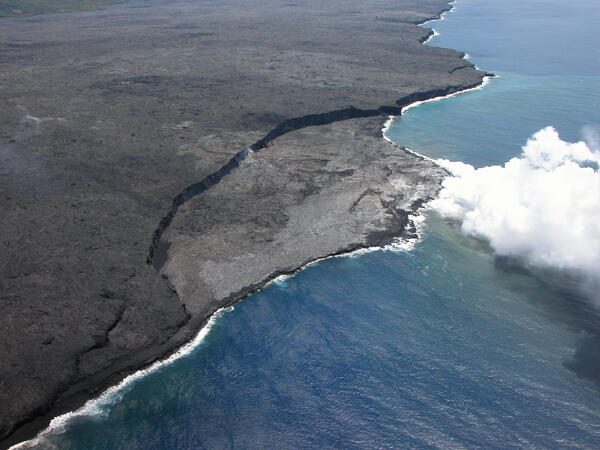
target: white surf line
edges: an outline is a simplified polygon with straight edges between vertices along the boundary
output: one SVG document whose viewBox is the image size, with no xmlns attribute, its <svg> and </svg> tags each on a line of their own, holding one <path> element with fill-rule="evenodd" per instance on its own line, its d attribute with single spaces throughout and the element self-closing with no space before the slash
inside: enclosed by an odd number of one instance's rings
<svg viewBox="0 0 600 450">
<path fill-rule="evenodd" d="M 137 371 L 126 377 L 119 383 L 108 388 L 97 397 L 88 401 L 81 407 L 75 410 L 53 418 L 47 428 L 41 431 L 33 438 L 11 446 L 8 450 L 17 450 L 30 448 L 41 443 L 44 437 L 48 437 L 54 433 L 59 434 L 71 420 L 77 417 L 101 415 L 104 407 L 110 406 L 123 397 L 125 389 L 134 385 L 136 381 L 171 364 L 181 358 L 188 355 L 202 343 L 218 319 L 226 312 L 232 311 L 235 305 L 217 310 L 210 318 L 206 324 L 193 339 L 182 346 L 167 358 L 157 361 L 146 368 Z M 261 288 L 252 292 L 258 292 L 272 284 L 281 284 L 299 272 L 322 261 L 332 258 L 350 258 L 377 251 L 409 252 L 421 241 L 424 231 L 425 217 L 422 213 L 416 212 L 409 214 L 419 237 L 414 239 L 398 238 L 393 242 L 384 246 L 376 246 L 361 248 L 348 252 L 316 259 L 300 267 L 291 274 L 282 274 L 269 281 Z M 401 109 L 401 113 L 426 102 L 437 101 L 463 93 L 483 88 L 493 78 L 487 75 L 483 80 L 482 84 L 476 87 L 456 92 L 451 94 L 413 103 Z M 384 125 L 382 133 L 384 139 L 395 146 L 400 146 L 388 137 L 386 133 L 397 116 L 390 115 Z M 436 20 L 444 20 L 444 15 L 454 10 L 455 1 L 451 1 L 451 10 L 443 12 L 439 19 L 432 19 L 418 25 L 421 26 Z M 401 147 L 411 153 L 438 164 L 435 160 L 410 149 L 406 147 Z M 440 33 L 434 32 L 424 43 Z M 421 210 L 428 210 L 427 204 L 423 204 Z M 465 52 L 463 59 L 467 57 Z M 251 148 L 249 153 L 253 153 Z"/>
<path fill-rule="evenodd" d="M 9 448 L 9 450 L 26 449 L 41 444 L 44 438 L 61 432 L 70 421 L 77 417 L 102 415 L 104 412 L 104 408 L 112 406 L 115 402 L 120 400 L 127 393 L 126 389 L 133 386 L 136 381 L 149 374 L 155 372 L 179 359 L 188 355 L 202 343 L 218 319 L 226 312 L 233 310 L 234 306 L 230 306 L 218 310 L 210 317 L 206 324 L 196 335 L 193 339 L 177 349 L 174 353 L 162 360 L 157 361 L 145 368 L 137 371 L 126 377 L 119 383 L 108 388 L 97 397 L 89 400 L 82 406 L 75 410 L 53 418 L 47 428 L 41 431 L 32 439 L 18 443 Z"/>
<path fill-rule="evenodd" d="M 426 217 L 421 212 L 416 211 L 409 215 L 417 231 L 418 238 L 412 239 L 408 239 L 399 237 L 392 243 L 382 247 L 378 246 L 358 249 L 352 252 L 330 256 L 333 257 L 355 257 L 359 255 L 376 251 L 403 251 L 407 252 L 413 250 L 418 243 L 422 241 L 425 230 Z M 450 94 L 412 103 L 402 108 L 401 114 L 410 109 L 418 106 L 424 103 L 438 101 L 476 90 L 482 89 L 488 85 L 494 77 L 498 77 L 498 75 L 485 75 L 480 85 L 467 89 L 458 91 Z M 415 155 L 424 159 L 432 162 L 438 166 L 443 168 L 440 163 L 436 160 L 395 142 L 387 136 L 387 132 L 391 126 L 396 117 L 400 116 L 389 115 L 382 129 L 382 135 L 385 140 L 395 146 L 398 146 Z M 435 21 L 445 20 L 445 15 L 455 11 L 456 7 L 456 0 L 449 2 L 451 8 L 441 14 L 439 18 L 431 19 L 420 24 L 417 26 L 422 26 Z M 294 275 L 283 275 L 276 278 L 271 282 L 278 282 L 282 281 Z M 431 27 L 433 34 L 422 44 L 426 44 L 433 37 L 441 34 Z M 300 270 L 311 265 L 331 257 L 326 257 L 314 261 L 299 269 Z M 431 209 L 427 201 L 419 210 L 426 211 Z M 462 59 L 470 58 L 469 54 L 465 52 Z M 478 67 L 474 65 L 475 69 L 480 70 Z"/>
<path fill-rule="evenodd" d="M 399 116 L 390 115 L 382 128 L 382 134 L 384 139 L 392 144 L 397 145 L 403 148 L 407 151 L 413 154 L 432 162 L 441 167 L 434 159 L 419 153 L 394 141 L 387 136 L 388 131 L 396 117 L 401 117 L 401 115 L 410 109 L 418 106 L 424 103 L 438 101 L 476 90 L 482 89 L 488 85 L 494 77 L 498 78 L 498 75 L 487 75 L 483 77 L 481 84 L 475 87 L 455 92 L 444 96 L 440 96 L 425 100 L 414 102 L 402 108 Z M 419 26 L 423 26 L 436 21 L 445 20 L 445 15 L 455 11 L 456 7 L 456 0 L 452 0 L 450 3 L 450 9 L 442 13 L 439 18 L 430 19 L 418 25 Z M 433 36 L 440 35 L 434 28 L 430 28 L 434 33 L 422 44 L 426 44 Z M 461 59 L 466 60 L 471 57 L 466 51 Z M 475 69 L 480 70 L 476 65 L 474 65 Z"/>
<path fill-rule="evenodd" d="M 317 264 L 323 261 L 334 258 L 354 258 L 365 254 L 379 251 L 402 252 L 408 252 L 414 249 L 417 243 L 421 242 L 424 231 L 425 217 L 421 212 L 417 211 L 408 214 L 416 230 L 417 238 L 408 238 L 400 236 L 392 239 L 392 243 L 382 246 L 377 245 L 368 247 L 362 247 L 349 251 L 316 259 L 301 266 L 292 273 L 279 275 L 266 283 L 263 287 L 252 292 L 260 291 L 272 284 L 284 284 L 285 281 L 293 277 L 299 272 L 309 267 Z M 428 209 L 425 203 L 420 209 L 424 211 Z M 386 138 L 386 140 L 395 146 L 399 146 L 392 141 Z"/>
<path fill-rule="evenodd" d="M 389 244 L 384 246 L 376 246 L 360 248 L 355 250 L 335 255 L 328 256 L 316 259 L 300 267 L 291 274 L 283 274 L 276 277 L 266 283 L 259 291 L 272 284 L 281 284 L 299 272 L 311 266 L 331 258 L 350 258 L 377 251 L 398 251 L 407 252 L 413 250 L 417 243 L 421 242 L 425 228 L 425 216 L 421 213 L 417 211 L 409 215 L 417 231 L 418 238 L 410 239 L 399 237 Z M 427 102 L 438 101 L 476 90 L 482 89 L 490 83 L 492 76 L 484 76 L 481 84 L 475 87 L 455 92 L 450 94 L 412 103 L 402 108 L 401 113 Z M 382 129 L 382 135 L 383 139 L 395 146 L 403 149 L 414 155 L 432 162 L 438 166 L 443 168 L 443 166 L 436 160 L 395 142 L 387 136 L 387 132 L 396 118 L 402 116 L 389 115 Z M 420 209 L 422 212 L 431 209 L 426 202 Z"/>
<path fill-rule="evenodd" d="M 410 214 L 417 230 L 418 238 L 392 244 L 383 248 L 385 250 L 398 250 L 409 251 L 413 249 L 418 242 L 421 242 L 425 228 L 425 219 L 422 213 Z M 437 160 L 397 143 L 390 138 L 387 133 L 396 118 L 402 116 L 389 115 L 382 129 L 382 135 L 383 139 L 392 144 L 403 149 L 408 152 L 433 163 L 445 169 Z M 455 92 L 450 94 L 412 103 L 401 109 L 401 114 L 410 109 L 418 106 L 424 103 L 438 101 L 476 90 L 482 89 L 490 83 L 493 77 L 491 76 L 485 76 L 479 86 L 472 88 Z M 421 210 L 425 211 L 430 209 L 428 202 L 422 205 Z"/>
<path fill-rule="evenodd" d="M 442 13 L 439 18 L 431 19 L 417 25 L 421 27 L 429 28 L 433 32 L 423 43 L 424 45 L 428 44 L 430 40 L 437 36 L 440 36 L 440 32 L 438 32 L 435 28 L 427 26 L 432 22 L 441 21 L 446 20 L 446 15 L 450 13 L 455 12 L 456 8 L 456 0 L 449 1 L 450 9 Z M 465 52 L 462 59 L 467 60 L 471 59 L 471 55 Z M 482 70 L 474 64 L 475 69 Z M 494 76 L 499 77 L 499 74 Z"/>
<path fill-rule="evenodd" d="M 102 416 L 105 412 L 104 408 L 110 407 L 123 398 L 128 388 L 133 387 L 138 380 L 167 366 L 188 355 L 204 342 L 204 340 L 218 319 L 227 312 L 234 311 L 235 304 L 216 311 L 209 319 L 206 324 L 193 339 L 180 347 L 171 355 L 129 375 L 117 384 L 108 388 L 97 397 L 89 400 L 82 406 L 75 410 L 53 418 L 48 426 L 33 438 L 16 444 L 10 447 L 9 450 L 18 450 L 27 449 L 42 444 L 44 439 L 53 435 L 59 435 L 72 420 L 78 417 L 90 416 Z M 255 290 L 247 295 L 261 291 L 272 284 L 281 284 L 286 280 L 294 276 L 299 272 L 309 267 L 331 258 L 350 258 L 376 251 L 410 251 L 420 239 L 408 239 L 398 238 L 398 241 L 384 246 L 377 246 L 361 248 L 336 255 L 332 255 L 316 259 L 300 267 L 291 274 L 283 274 L 274 278 L 266 283 L 263 287 Z M 424 218 L 413 216 L 412 220 L 420 236 L 420 226 L 425 222 Z"/>
<path fill-rule="evenodd" d="M 425 45 L 433 38 L 440 35 L 440 33 L 432 27 L 427 27 L 428 24 L 432 22 L 445 20 L 445 15 L 455 10 L 455 0 L 449 2 L 450 8 L 449 10 L 445 11 L 441 14 L 439 18 L 431 19 L 417 25 L 420 27 L 430 28 L 433 33 L 422 43 Z"/>
<path fill-rule="evenodd" d="M 126 394 L 126 389 L 132 387 L 138 380 L 171 364 L 177 360 L 188 355 L 202 343 L 216 322 L 224 313 L 233 311 L 235 304 L 218 310 L 210 317 L 206 324 L 193 339 L 180 347 L 171 355 L 129 375 L 117 384 L 108 388 L 97 397 L 89 400 L 82 406 L 75 410 L 53 418 L 47 428 L 41 431 L 33 438 L 11 446 L 8 450 L 18 450 L 30 448 L 42 443 L 44 438 L 60 434 L 70 421 L 78 417 L 91 416 L 100 416 L 104 414 L 104 408 L 110 407 Z M 413 249 L 422 238 L 425 218 L 420 212 L 409 214 L 417 231 L 419 238 L 409 239 L 399 237 L 389 244 L 384 246 L 375 246 L 360 248 L 339 254 L 318 258 L 300 267 L 291 274 L 282 274 L 269 281 L 261 288 L 255 290 L 250 293 L 258 292 L 273 284 L 282 284 L 288 279 L 294 276 L 299 272 L 309 267 L 331 258 L 351 258 L 377 251 L 407 252 Z M 390 116 L 385 125 L 391 124 L 394 116 Z M 384 139 L 396 146 L 396 144 L 384 135 Z"/>
<path fill-rule="evenodd" d="M 429 161 L 440 167 L 444 168 L 438 161 L 434 159 L 393 141 L 387 134 L 396 117 L 400 117 L 405 112 L 424 103 L 438 101 L 476 90 L 482 89 L 488 85 L 494 77 L 500 77 L 497 75 L 487 75 L 483 77 L 481 84 L 475 87 L 455 92 L 450 94 L 412 103 L 402 108 L 400 116 L 389 115 L 382 129 L 382 135 L 385 140 L 394 145 L 402 148 L 410 153 Z M 418 238 L 409 240 L 407 239 L 384 247 L 383 250 L 396 250 L 409 251 L 413 249 L 418 242 L 421 242 L 425 228 L 425 215 L 417 212 L 411 215 L 414 225 L 417 230 Z M 425 26 L 432 22 L 445 20 L 445 15 L 455 11 L 456 7 L 456 0 L 449 2 L 450 9 L 442 13 L 439 18 L 430 19 L 418 25 L 420 27 Z M 433 37 L 441 35 L 432 27 L 429 28 L 434 32 L 423 43 L 425 46 Z M 428 202 L 422 205 L 421 210 L 426 211 L 431 209 Z M 468 53 L 464 52 L 462 59 L 466 60 L 471 57 Z M 364 249 L 367 251 L 373 251 L 378 249 L 376 248 L 372 249 Z M 475 64 L 475 69 L 480 70 Z"/>
<path fill-rule="evenodd" d="M 380 251 L 407 252 L 413 249 L 417 243 L 421 241 L 421 228 L 425 221 L 423 215 L 419 213 L 409 214 L 417 231 L 419 238 L 415 238 L 409 239 L 401 237 L 396 238 L 389 244 L 382 246 L 374 246 L 357 248 L 357 249 L 316 259 L 305 264 L 290 274 L 283 274 L 276 277 L 269 281 L 261 288 L 253 292 L 261 291 L 272 284 L 282 285 L 287 280 L 293 277 L 298 273 L 312 266 L 320 263 L 329 259 L 338 258 L 355 258 L 365 254 Z"/>
<path fill-rule="evenodd" d="M 434 29 L 432 29 L 433 33 L 424 41 L 423 42 L 424 46 L 425 45 L 433 38 L 440 35 L 441 34 Z"/>
<path fill-rule="evenodd" d="M 405 149 L 411 153 L 437 164 L 436 160 L 396 143 L 387 136 L 387 132 L 391 126 L 396 117 L 401 117 L 401 115 L 410 109 L 418 106 L 424 103 L 438 101 L 465 93 L 477 90 L 482 89 L 488 85 L 493 77 L 500 77 L 497 75 L 487 75 L 483 77 L 481 84 L 475 87 L 455 92 L 444 96 L 440 96 L 421 101 L 414 102 L 402 108 L 400 116 L 390 115 L 384 125 L 382 131 L 383 138 L 387 141 L 395 145 L 398 145 Z M 421 27 L 433 22 L 438 21 L 445 20 L 445 15 L 455 11 L 456 7 L 456 0 L 449 2 L 451 8 L 441 14 L 439 18 L 430 19 L 418 25 Z M 440 35 L 435 29 L 431 27 L 433 33 L 423 44 L 425 45 L 432 37 Z M 466 51 L 461 59 L 466 60 L 471 57 Z M 474 65 L 475 69 L 480 70 L 476 65 Z"/>
<path fill-rule="evenodd" d="M 392 243 L 382 246 L 374 246 L 357 248 L 357 249 L 316 259 L 305 264 L 290 274 L 283 274 L 276 277 L 269 281 L 261 288 L 252 292 L 257 292 L 262 290 L 272 284 L 284 284 L 284 282 L 307 268 L 329 259 L 338 258 L 354 258 L 369 253 L 380 251 L 407 252 L 413 249 L 417 243 L 421 241 L 422 229 L 425 219 L 423 215 L 417 212 L 409 215 L 417 231 L 418 238 L 413 238 L 409 239 L 402 237 L 393 238 Z"/>
<path fill-rule="evenodd" d="M 453 12 L 456 8 L 456 4 L 457 0 L 450 0 L 449 2 L 448 0 L 449 7 L 450 8 L 444 11 L 443 11 L 439 18 L 433 18 L 426 21 L 418 25 L 420 26 L 425 25 L 431 22 L 434 22 L 440 20 L 445 20 L 445 16 L 449 13 Z"/>
</svg>

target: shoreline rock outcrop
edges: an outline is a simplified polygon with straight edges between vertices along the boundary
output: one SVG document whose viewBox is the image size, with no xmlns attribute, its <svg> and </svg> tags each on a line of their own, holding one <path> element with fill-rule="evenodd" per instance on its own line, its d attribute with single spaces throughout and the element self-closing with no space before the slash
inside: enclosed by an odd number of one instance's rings
<svg viewBox="0 0 600 450">
<path fill-rule="evenodd" d="M 463 60 L 460 52 L 421 45 L 429 30 L 415 26 L 448 8 L 446 0 L 331 0 L 304 0 L 276 5 L 265 0 L 208 2 L 155 0 L 141 4 L 128 2 L 98 11 L 0 20 L 0 51 L 3 68 L 0 117 L 0 201 L 2 206 L 0 252 L 0 448 L 33 436 L 57 415 L 73 409 L 122 377 L 168 354 L 191 338 L 216 308 L 235 301 L 281 271 L 291 271 L 316 258 L 374 244 L 401 232 L 414 202 L 436 193 L 441 169 L 380 139 L 383 115 L 397 112 L 404 104 L 476 86 L 485 75 Z M 179 193 L 214 174 L 254 142 L 253 151 L 208 190 L 186 195 L 156 240 L 155 267 L 146 263 L 151 236 Z"/>
</svg>

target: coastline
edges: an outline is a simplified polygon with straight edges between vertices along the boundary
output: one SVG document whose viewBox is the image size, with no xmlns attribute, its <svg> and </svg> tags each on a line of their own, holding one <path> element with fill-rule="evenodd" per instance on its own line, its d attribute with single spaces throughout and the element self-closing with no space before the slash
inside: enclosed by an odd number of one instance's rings
<svg viewBox="0 0 600 450">
<path fill-rule="evenodd" d="M 477 86 L 469 88 L 442 96 L 429 98 L 429 99 L 414 102 L 402 108 L 400 114 L 396 115 L 390 114 L 383 126 L 382 133 L 383 139 L 393 144 L 399 145 L 389 138 L 386 134 L 395 119 L 410 109 L 418 106 L 424 103 L 438 101 L 461 94 L 485 88 L 494 78 L 499 76 L 491 72 L 487 72 L 482 79 L 482 83 Z M 443 20 L 445 19 L 445 15 L 454 11 L 456 7 L 456 0 L 451 0 L 447 9 L 443 10 L 437 18 L 430 18 L 416 25 L 420 27 L 425 26 L 432 22 Z M 417 156 L 433 162 L 439 166 L 435 159 L 429 157 L 402 145 L 403 149 Z M 421 43 L 426 46 L 430 40 L 435 37 L 441 34 L 431 27 L 431 32 Z M 469 53 L 463 52 L 462 59 L 468 61 L 470 57 Z M 476 70 L 482 70 L 471 62 Z"/>
<path fill-rule="evenodd" d="M 202 321 L 198 323 L 196 331 L 191 331 L 189 340 L 182 339 L 183 345 L 174 344 L 172 349 L 149 360 L 139 369 L 126 370 L 124 377 L 102 389 L 99 395 L 94 394 L 73 398 L 74 409 L 59 413 L 50 413 L 43 418 L 50 420 L 47 425 L 31 431 L 30 435 L 24 440 L 11 444 L 10 449 L 18 449 L 27 448 L 40 442 L 45 435 L 63 427 L 73 418 L 77 416 L 96 414 L 97 409 L 113 402 L 113 396 L 118 395 L 120 391 L 127 388 L 140 378 L 170 364 L 178 359 L 186 356 L 196 348 L 201 345 L 214 323 L 224 313 L 231 310 L 239 302 L 249 295 L 283 279 L 287 278 L 308 267 L 330 258 L 343 257 L 348 257 L 374 251 L 406 251 L 420 239 L 416 237 L 398 237 L 396 242 L 387 243 L 387 239 L 379 244 L 375 242 L 363 246 L 359 246 L 343 249 L 336 253 L 307 261 L 291 271 L 280 273 L 275 273 L 252 286 L 247 287 L 247 291 L 234 296 L 223 306 L 218 308 Z M 427 160 L 439 166 L 434 160 L 395 143 L 385 136 L 385 131 L 396 116 L 390 115 L 382 127 L 382 139 L 396 146 L 398 150 L 407 152 L 420 159 Z M 481 85 L 430 99 L 417 101 L 401 109 L 405 110 L 428 101 L 437 101 L 466 92 L 484 87 L 488 77 L 484 77 Z M 420 232 L 416 218 L 422 216 L 422 212 L 426 207 L 426 201 L 412 211 L 411 224 Z"/>
<path fill-rule="evenodd" d="M 120 368 L 111 367 L 104 373 L 98 374 L 69 390 L 76 393 L 61 400 L 61 405 L 23 426 L 3 441 L 1 445 L 13 445 L 13 448 L 25 448 L 31 440 L 24 440 L 30 438 L 37 439 L 55 427 L 60 427 L 73 416 L 89 412 L 97 403 L 101 403 L 148 372 L 153 371 L 188 353 L 200 344 L 223 309 L 230 307 L 251 293 L 266 286 L 279 278 L 292 275 L 303 268 L 326 258 L 346 255 L 378 248 L 389 239 L 387 235 L 380 239 L 375 239 L 365 244 L 351 245 L 329 255 L 308 260 L 286 272 L 272 274 L 258 282 L 248 286 L 226 298 L 224 303 L 215 308 L 206 315 L 192 318 L 167 341 L 156 348 L 148 348 L 134 360 L 122 361 Z M 361 117 L 378 117 L 383 115 L 398 114 L 425 101 L 433 101 L 467 91 L 484 87 L 490 74 L 482 76 L 481 82 L 476 85 L 460 86 L 448 86 L 444 89 L 414 93 L 395 102 L 397 106 L 392 107 L 384 106 L 373 110 L 354 108 L 336 111 L 343 111 L 351 117 L 323 122 L 329 124 Z M 309 120 L 309 124 L 290 129 L 290 122 L 298 119 L 289 119 L 274 128 L 262 139 L 249 148 L 255 151 L 265 147 L 270 142 L 285 134 L 316 125 Z M 387 120 L 383 126 L 382 134 L 383 140 L 390 141 L 385 135 L 386 126 L 390 126 Z M 428 159 L 407 149 L 399 148 L 423 160 Z M 423 206 L 421 200 L 410 213 L 415 213 Z M 452 8 L 440 12 L 440 18 Z M 425 23 L 437 19 L 428 19 Z M 233 159 L 239 161 L 236 154 Z M 104 391 L 98 396 L 98 391 Z M 250 152 L 245 152 L 244 157 Z"/>
<path fill-rule="evenodd" d="M 457 224 L 449 222 L 426 206 L 422 216 L 428 219 L 414 252 L 378 252 L 355 258 L 363 249 L 292 276 L 283 274 L 265 285 L 276 284 L 228 310 L 217 310 L 200 333 L 208 336 L 186 357 L 153 373 L 136 372 L 134 383 L 100 401 L 92 416 L 80 416 L 41 440 L 35 447 L 117 447 L 160 446 L 193 447 L 199 442 L 211 447 L 257 445 L 265 447 L 285 441 L 297 447 L 326 447 L 333 432 L 339 437 L 337 446 L 374 443 L 383 447 L 402 443 L 420 445 L 474 442 L 491 447 L 505 443 L 535 442 L 541 446 L 559 445 L 566 441 L 591 448 L 600 438 L 594 426 L 598 419 L 597 380 L 589 377 L 598 338 L 589 310 L 580 299 L 549 279 L 536 281 L 539 275 L 492 256 L 488 247 L 465 237 Z M 517 94 L 513 103 L 502 85 L 512 79 L 507 71 L 506 80 L 497 80 L 483 92 L 410 110 L 383 135 L 427 155 L 483 166 L 479 161 L 496 158 L 501 160 L 528 122 L 535 111 L 533 95 Z M 439 24 L 442 35 L 430 45 L 470 49 L 478 55 L 494 56 L 484 52 L 487 37 L 498 36 L 495 18 L 511 12 L 496 4 L 492 13 L 483 16 L 466 7 Z M 165 265 L 176 245 L 168 246 L 182 229 L 180 218 L 201 207 L 204 194 L 183 207 L 165 237 Z M 284 145 L 275 140 L 265 151 L 249 155 L 237 175 L 277 158 Z M 563 106 L 578 97 L 560 96 Z M 456 417 L 467 417 L 461 427 L 456 428 Z M 350 120 L 344 128 L 350 130 L 360 121 Z M 509 48 L 519 47 L 518 41 L 504 41 Z M 371 409 L 383 414 L 373 423 Z M 536 14 L 522 16 L 536 25 Z M 473 437 L 473 430 L 485 430 L 484 435 Z M 519 56 L 513 51 L 505 54 L 508 60 Z M 348 423 L 343 419 L 350 415 L 360 419 Z M 546 433 L 549 420 L 553 425 L 553 434 Z M 473 44 L 472 25 L 479 34 Z M 316 426 L 324 421 L 333 423 L 331 427 Z M 222 182 L 234 187 L 228 175 Z M 337 152 L 346 150 L 343 139 Z M 348 170 L 343 165 L 328 170 Z M 386 434 L 385 423 L 394 424 Z M 487 383 L 493 372 L 495 383 Z M 475 62 L 485 68 L 491 63 Z M 374 424 L 363 428 L 361 421 Z"/>
<path fill-rule="evenodd" d="M 492 79 L 498 76 L 494 74 L 487 74 L 482 78 L 482 82 L 480 85 L 452 93 L 445 96 L 434 97 L 423 101 L 417 101 L 409 105 L 402 109 L 402 112 L 406 111 L 421 104 L 431 102 L 443 100 L 452 97 L 469 92 L 485 88 L 490 83 Z M 386 135 L 393 122 L 398 116 L 394 115 L 390 115 L 384 124 L 382 130 L 383 139 L 393 144 L 398 145 Z M 403 149 L 419 157 L 430 161 L 439 166 L 435 159 L 429 157 L 402 145 Z"/>
</svg>

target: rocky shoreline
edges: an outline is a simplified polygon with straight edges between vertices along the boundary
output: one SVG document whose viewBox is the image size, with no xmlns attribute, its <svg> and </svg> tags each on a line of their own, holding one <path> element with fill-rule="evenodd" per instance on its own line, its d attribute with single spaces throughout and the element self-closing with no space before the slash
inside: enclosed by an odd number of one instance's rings
<svg viewBox="0 0 600 450">
<path fill-rule="evenodd" d="M 163 264 L 164 254 L 160 263 L 156 263 L 154 255 L 160 245 L 161 236 L 171 223 L 180 206 L 194 197 L 201 194 L 219 182 L 234 169 L 240 166 L 241 162 L 252 152 L 256 152 L 266 148 L 268 144 L 282 135 L 308 127 L 328 125 L 337 122 L 353 119 L 375 117 L 383 115 L 401 115 L 402 109 L 414 103 L 441 97 L 480 86 L 482 82 L 478 82 L 472 85 L 464 86 L 449 86 L 445 88 L 411 94 L 396 101 L 396 106 L 383 106 L 377 109 L 366 110 L 350 107 L 345 109 L 318 114 L 314 114 L 286 120 L 270 131 L 267 135 L 251 145 L 237 153 L 222 167 L 202 180 L 186 187 L 183 191 L 174 198 L 171 209 L 163 218 L 154 232 L 148 255 L 147 262 L 154 265 L 157 270 L 161 268 Z"/>
<path fill-rule="evenodd" d="M 8 107 L 2 114 L 2 202 L 9 215 L 3 219 L 2 326 L 2 390 L 0 394 L 0 446 L 6 447 L 35 435 L 53 417 L 73 409 L 133 371 L 161 358 L 188 341 L 218 308 L 230 305 L 280 274 L 291 273 L 313 260 L 387 242 L 403 233 L 410 214 L 438 191 L 443 169 L 381 139 L 382 115 L 397 114 L 408 104 L 478 86 L 483 76 L 457 52 L 422 46 L 429 32 L 415 26 L 448 9 L 442 0 L 373 2 L 333 2 L 325 6 L 311 1 L 277 7 L 257 1 L 250 5 L 179 2 L 171 5 L 158 2 L 110 7 L 106 11 L 0 21 L 7 77 L 1 94 Z M 149 255 L 146 243 L 160 214 L 168 211 L 155 231 Z M 22 119 L 25 113 L 39 116 L 39 122 Z M 254 44 L 239 52 L 241 42 Z"/>
</svg>

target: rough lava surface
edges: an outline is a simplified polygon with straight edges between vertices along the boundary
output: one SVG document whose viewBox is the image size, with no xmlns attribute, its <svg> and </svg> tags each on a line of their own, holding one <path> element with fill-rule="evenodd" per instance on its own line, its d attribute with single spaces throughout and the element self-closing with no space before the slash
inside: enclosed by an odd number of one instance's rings
<svg viewBox="0 0 600 450">
<path fill-rule="evenodd" d="M 429 31 L 415 26 L 449 8 L 445 0 L 297 0 L 290 2 L 259 0 L 132 1 L 97 11 L 0 19 L 0 233 L 0 448 L 36 434 L 54 416 L 76 406 L 126 374 L 172 351 L 192 336 L 218 306 L 234 302 L 279 272 L 289 272 L 314 259 L 389 239 L 405 230 L 409 212 L 438 190 L 442 170 L 382 140 L 380 130 L 386 115 L 411 99 L 422 99 L 479 85 L 482 75 L 456 51 L 423 46 Z M 276 130 L 280 131 L 210 187 L 173 208 L 173 199 L 229 162 L 235 154 Z M 175 211 L 156 244 L 151 264 L 147 264 L 148 250 L 160 222 L 171 211 Z M 330 113 L 331 120 L 317 125 L 306 116 Z M 302 118 L 292 128 L 277 126 L 289 119 Z"/>
<path fill-rule="evenodd" d="M 315 259 L 389 241 L 393 237 L 410 234 L 410 214 L 425 200 L 434 197 L 446 172 L 429 162 L 381 139 L 381 119 L 351 119 L 320 127 L 310 127 L 283 136 L 265 150 L 249 155 L 236 170 L 214 187 L 184 205 L 163 237 L 168 243 L 169 259 L 163 271 L 192 315 L 210 315 L 215 309 L 226 305 L 278 275 L 289 273 Z"/>
</svg>

